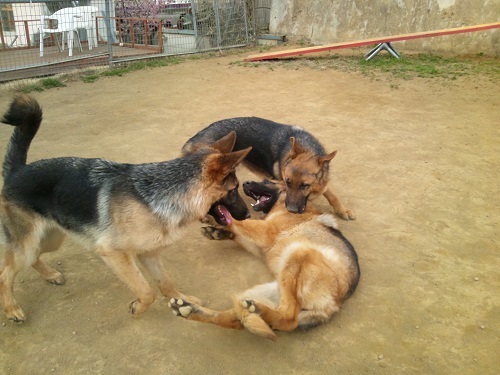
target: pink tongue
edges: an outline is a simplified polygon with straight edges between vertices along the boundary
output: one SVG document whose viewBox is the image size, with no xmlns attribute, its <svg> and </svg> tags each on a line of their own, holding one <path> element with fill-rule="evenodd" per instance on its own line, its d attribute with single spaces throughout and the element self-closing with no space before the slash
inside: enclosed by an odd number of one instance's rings
<svg viewBox="0 0 500 375">
<path fill-rule="evenodd" d="M 260 196 L 257 202 L 259 203 L 264 202 L 265 202 L 269 200 L 269 197 L 265 196 L 261 196 L 261 198 Z"/>
<path fill-rule="evenodd" d="M 225 206 L 221 205 L 218 206 L 219 213 L 223 216 L 225 220 L 227 225 L 230 225 L 232 222 L 232 217 L 231 215 Z"/>
</svg>

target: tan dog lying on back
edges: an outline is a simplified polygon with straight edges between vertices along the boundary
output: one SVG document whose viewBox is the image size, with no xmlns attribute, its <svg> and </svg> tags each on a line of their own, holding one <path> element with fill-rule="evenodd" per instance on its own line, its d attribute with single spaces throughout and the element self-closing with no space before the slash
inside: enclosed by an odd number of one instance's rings
<svg viewBox="0 0 500 375">
<path fill-rule="evenodd" d="M 268 213 L 264 220 L 255 220 L 235 221 L 227 210 L 222 209 L 220 221 L 226 222 L 227 228 L 205 227 L 205 236 L 214 239 L 222 239 L 231 238 L 248 251 L 264 259 L 276 280 L 266 284 L 258 285 L 234 297 L 233 309 L 223 311 L 214 311 L 185 300 L 173 298 L 169 304 L 176 315 L 192 320 L 216 324 L 226 328 L 242 329 L 246 328 L 255 334 L 275 340 L 276 336 L 273 330 L 291 331 L 298 327 L 307 328 L 326 322 L 339 310 L 342 304 L 355 290 L 359 281 L 360 273 L 357 255 L 352 245 L 337 229 L 333 215 L 322 213 L 309 206 L 303 214 L 299 215 L 288 212 L 284 204 L 285 194 L 280 194 L 284 187 L 268 182 L 260 183 L 248 182 L 244 184 L 244 193 L 256 199 L 255 210 Z"/>
</svg>

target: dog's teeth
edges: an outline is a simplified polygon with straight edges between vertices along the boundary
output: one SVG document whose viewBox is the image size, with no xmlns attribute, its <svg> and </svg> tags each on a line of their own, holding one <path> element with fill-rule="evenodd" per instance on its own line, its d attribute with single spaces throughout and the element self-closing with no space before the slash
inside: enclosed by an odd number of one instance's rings
<svg viewBox="0 0 500 375">
<path fill-rule="evenodd" d="M 178 316 L 179 314 L 177 311 L 173 310 L 172 311 L 173 315 Z"/>
<path fill-rule="evenodd" d="M 241 300 L 241 304 L 243 308 L 248 308 L 249 305 L 247 301 L 243 300 L 242 302 Z"/>
<path fill-rule="evenodd" d="M 255 313 L 256 307 L 255 309 L 255 305 L 251 305 L 248 310 L 253 313 L 254 311 Z"/>
<path fill-rule="evenodd" d="M 175 305 L 175 300 L 176 299 L 172 298 L 171 299 L 169 302 L 169 304 L 173 305 L 174 303 Z"/>
<path fill-rule="evenodd" d="M 254 207 L 256 205 L 253 203 L 251 203 L 251 206 Z"/>
<path fill-rule="evenodd" d="M 177 300 L 177 305 L 178 305 L 182 306 L 184 303 L 185 302 L 181 299 Z"/>
<path fill-rule="evenodd" d="M 168 302 L 167 304 L 170 309 L 172 306 L 171 302 Z"/>
</svg>

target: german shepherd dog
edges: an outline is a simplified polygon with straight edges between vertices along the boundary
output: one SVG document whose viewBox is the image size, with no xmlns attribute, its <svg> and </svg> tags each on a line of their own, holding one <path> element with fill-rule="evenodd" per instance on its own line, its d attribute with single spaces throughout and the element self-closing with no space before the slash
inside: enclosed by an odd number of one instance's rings
<svg viewBox="0 0 500 375">
<path fill-rule="evenodd" d="M 225 311 L 213 311 L 188 300 L 173 298 L 168 302 L 174 314 L 190 320 L 216 324 L 226 328 L 241 329 L 245 328 L 255 334 L 274 340 L 276 336 L 273 330 L 291 331 L 298 327 L 309 328 L 327 321 L 339 310 L 343 302 L 355 292 L 360 276 L 360 272 L 357 255 L 352 245 L 337 228 L 334 216 L 330 214 L 324 214 L 309 206 L 301 216 L 288 212 L 284 204 L 285 196 L 281 192 L 285 187 L 270 183 L 248 182 L 244 184 L 244 192 L 257 201 L 253 206 L 255 210 L 267 213 L 264 220 L 235 221 L 227 210 L 221 210 L 221 220 L 226 223 L 226 228 L 206 227 L 205 235 L 212 239 L 222 239 L 231 238 L 248 251 L 264 259 L 268 267 L 275 277 L 275 281 L 256 286 L 233 297 L 233 308 Z"/>
<path fill-rule="evenodd" d="M 4 186 L 0 196 L 0 210 L 1 230 L 6 241 L 4 262 L 0 270 L 0 292 L 7 318 L 22 323 L 26 318 L 13 293 L 14 278 L 23 265 L 30 265 L 41 274 L 44 279 L 53 284 L 64 284 L 64 279 L 61 273 L 44 263 L 39 257 L 41 253 L 56 250 L 60 245 L 65 234 L 71 234 L 93 248 L 134 293 L 138 298 L 129 305 L 131 314 L 142 314 L 154 301 L 156 294 L 138 267 L 137 259 L 155 280 L 162 294 L 169 297 L 187 298 L 175 288 L 162 263 L 159 252 L 182 235 L 182 229 L 189 223 L 204 217 L 212 205 L 233 190 L 237 183 L 234 169 L 248 153 L 250 149 L 231 152 L 234 144 L 234 132 L 215 142 L 211 147 L 181 158 L 157 163 L 137 164 L 122 164 L 98 158 L 87 159 L 74 157 L 63 157 L 36 161 L 30 164 L 26 163 L 28 149 L 42 121 L 42 111 L 36 100 L 28 96 L 18 96 L 13 100 L 2 121 L 15 127 L 3 163 Z"/>
<path fill-rule="evenodd" d="M 214 219 L 219 225 L 224 225 L 224 221 L 221 221 L 219 212 L 221 205 L 225 207 L 236 220 L 244 220 L 250 218 L 251 215 L 245 202 L 239 193 L 239 182 L 234 174 L 234 179 L 235 187 L 231 190 L 219 200 L 213 204 L 208 212 L 209 217 L 205 217 L 201 222 L 208 223 L 212 223 Z M 191 152 L 183 152 L 181 156 L 186 156 L 194 152 L 198 152 L 202 147 L 209 149 L 213 147 L 213 142 L 208 144 L 204 144 Z M 236 134 L 233 130 L 231 137 L 234 141 L 231 147 L 234 147 L 234 143 L 236 139 Z"/>
<path fill-rule="evenodd" d="M 211 143 L 232 131 L 237 133 L 235 150 L 241 150 L 251 146 L 252 149 L 243 162 L 250 170 L 262 177 L 285 181 L 287 193 L 285 203 L 288 210 L 294 213 L 304 213 L 308 199 L 323 194 L 338 215 L 346 220 L 355 219 L 355 214 L 350 210 L 345 208 L 338 198 L 328 186 L 329 174 L 329 164 L 338 151 L 327 154 L 324 148 L 315 137 L 303 129 L 296 126 L 285 125 L 257 117 L 242 117 L 222 120 L 214 123 L 199 132 L 187 141 L 181 150 L 185 154 L 192 152 L 207 143 Z"/>
</svg>

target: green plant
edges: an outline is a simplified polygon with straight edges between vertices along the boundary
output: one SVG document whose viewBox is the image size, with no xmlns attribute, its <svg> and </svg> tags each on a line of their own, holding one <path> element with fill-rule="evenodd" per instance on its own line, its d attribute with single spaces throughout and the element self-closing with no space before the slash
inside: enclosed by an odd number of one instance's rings
<svg viewBox="0 0 500 375">
<path fill-rule="evenodd" d="M 86 83 L 92 83 L 101 77 L 107 77 L 120 76 L 120 77 L 129 72 L 150 68 L 154 68 L 167 66 L 174 65 L 181 63 L 183 59 L 176 57 L 167 58 L 147 60 L 138 61 L 126 64 L 122 64 L 107 70 L 104 70 L 99 73 L 89 74 L 91 75 L 85 75 L 81 77 L 82 81 Z"/>
<path fill-rule="evenodd" d="M 308 67 L 314 69 L 333 69 L 351 72 L 359 72 L 374 79 L 376 75 L 387 74 L 400 79 L 427 78 L 441 78 L 453 80 L 469 74 L 484 74 L 496 78 L 500 78 L 500 66 L 497 59 L 484 56 L 477 56 L 473 58 L 463 57 L 445 57 L 429 54 L 405 55 L 397 59 L 385 53 L 381 53 L 368 62 L 361 56 L 349 56 L 334 54 L 324 54 L 317 56 L 312 56 L 293 58 L 284 58 L 276 61 L 254 62 L 254 67 L 258 64 L 269 68 L 268 64 L 275 66 L 281 66 L 288 69 L 297 69 L 301 67 Z M 243 66 L 249 65 L 239 64 Z"/>
<path fill-rule="evenodd" d="M 64 87 L 65 85 L 64 83 L 57 79 L 53 78 L 44 78 L 46 79 L 41 79 L 40 81 L 30 84 L 24 86 L 18 89 L 17 91 L 25 93 L 36 92 L 41 92 L 47 89 L 49 89 L 57 87 Z"/>
</svg>

